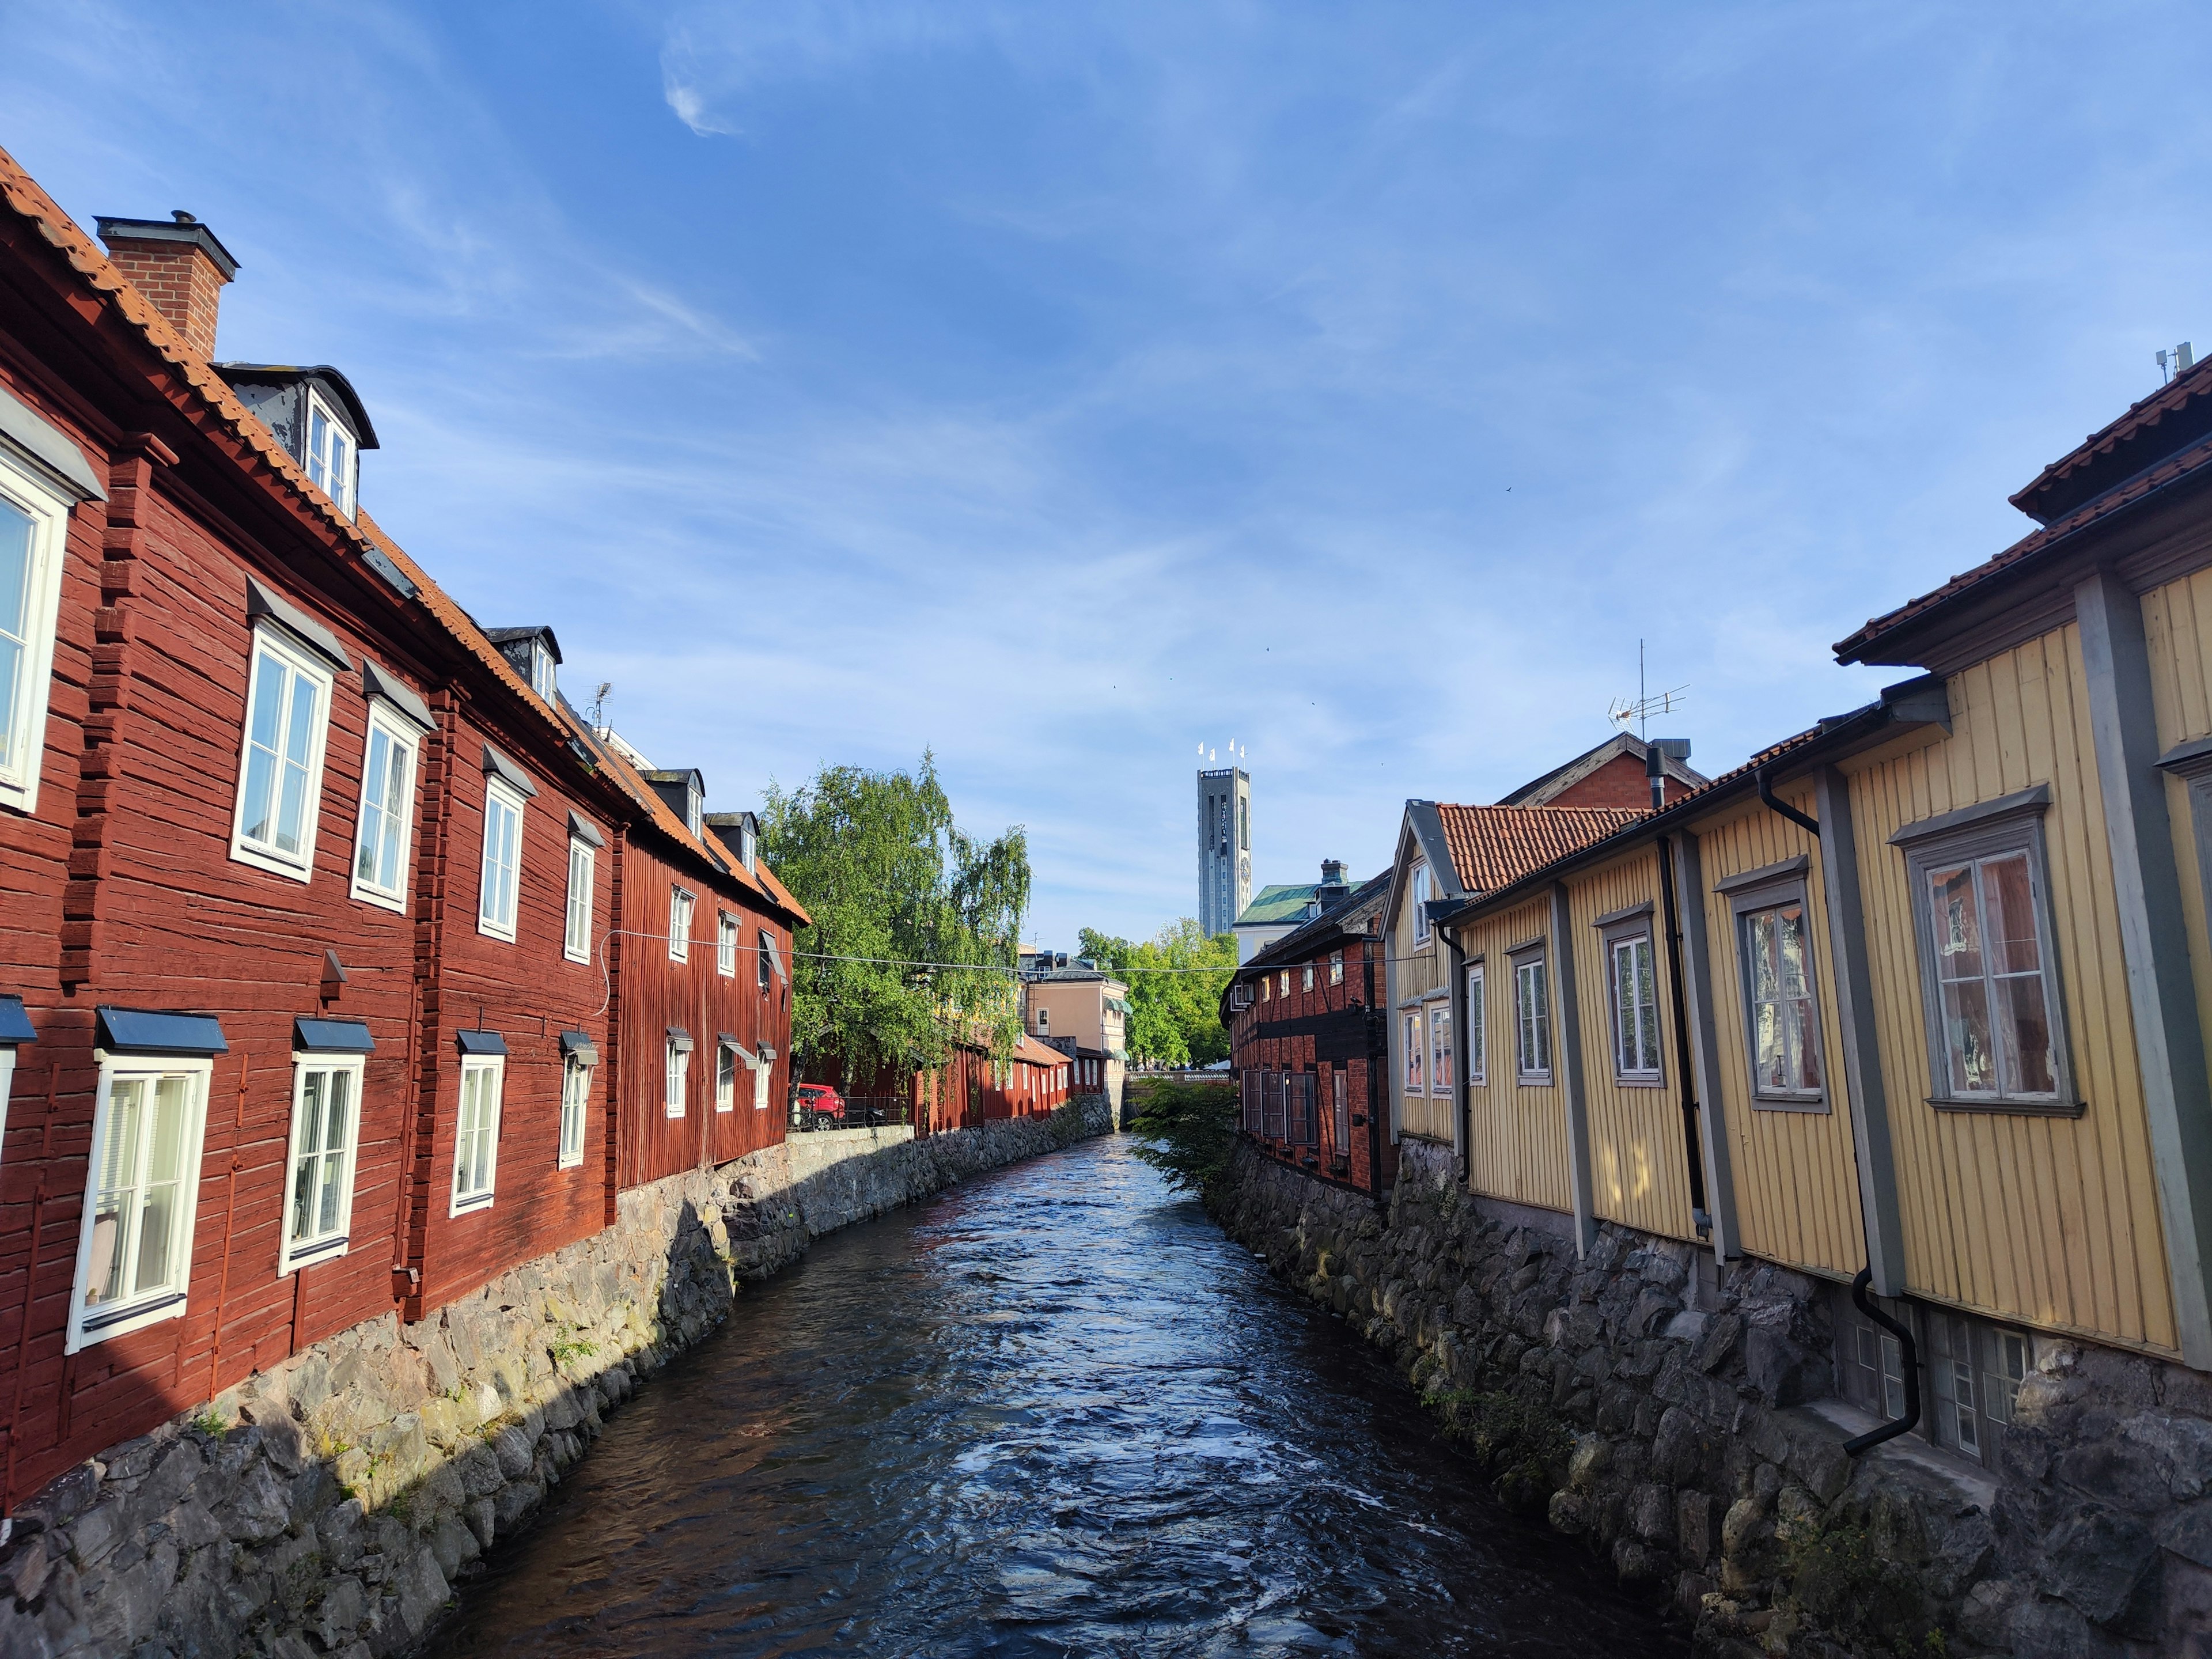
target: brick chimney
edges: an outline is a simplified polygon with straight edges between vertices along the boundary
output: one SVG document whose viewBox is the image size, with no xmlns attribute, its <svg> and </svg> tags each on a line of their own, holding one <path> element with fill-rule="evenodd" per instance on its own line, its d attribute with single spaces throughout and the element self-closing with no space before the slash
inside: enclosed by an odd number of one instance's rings
<svg viewBox="0 0 2212 1659">
<path fill-rule="evenodd" d="M 204 360 L 213 360 L 221 289 L 233 279 L 239 266 L 216 238 L 190 213 L 176 210 L 169 222 L 106 217 L 96 218 L 97 230 L 118 269 L 180 333 L 192 350 Z"/>
</svg>

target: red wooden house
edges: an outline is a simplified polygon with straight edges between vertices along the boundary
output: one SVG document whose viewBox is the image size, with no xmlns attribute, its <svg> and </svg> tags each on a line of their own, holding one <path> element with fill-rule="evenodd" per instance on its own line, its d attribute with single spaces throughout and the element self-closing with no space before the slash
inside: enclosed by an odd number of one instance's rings
<svg viewBox="0 0 2212 1659">
<path fill-rule="evenodd" d="M 337 370 L 211 363 L 219 292 L 236 268 L 212 233 L 191 222 L 102 222 L 111 260 L 0 152 L 0 1477 L 10 1505 L 55 1473 L 329 1334 L 393 1310 L 409 1320 L 608 1223 L 620 1187 L 780 1139 L 792 900 L 756 859 L 750 832 L 678 814 L 560 699 L 548 630 L 483 631 L 357 507 L 359 454 L 377 442 L 367 410 Z M 673 1037 L 681 1027 L 704 1055 L 678 1120 L 665 1114 L 663 1066 Z M 688 891 L 696 936 L 678 961 L 670 905 Z"/>
</svg>

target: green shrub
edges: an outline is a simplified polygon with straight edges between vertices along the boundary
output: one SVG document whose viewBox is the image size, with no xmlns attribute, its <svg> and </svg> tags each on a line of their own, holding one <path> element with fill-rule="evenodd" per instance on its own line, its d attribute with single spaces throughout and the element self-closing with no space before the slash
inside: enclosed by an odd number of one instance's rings
<svg viewBox="0 0 2212 1659">
<path fill-rule="evenodd" d="M 1929 1600 L 1916 1575 L 1882 1556 L 1869 1529 L 1861 1526 L 1804 1524 L 1784 1530 L 1781 1539 L 1788 1566 L 1789 1589 L 1784 1601 L 1810 1623 L 1840 1638 L 1853 1651 L 1881 1651 L 1934 1656 L 1948 1650 L 1932 1616 Z"/>
<path fill-rule="evenodd" d="M 1239 1120 L 1239 1097 L 1233 1085 L 1148 1079 L 1141 1097 L 1140 1114 L 1128 1127 L 1139 1158 L 1164 1171 L 1174 1184 L 1206 1197 L 1213 1193 L 1227 1171 Z"/>
<path fill-rule="evenodd" d="M 1429 1390 L 1423 1398 L 1443 1414 L 1447 1435 L 1466 1445 L 1491 1472 L 1498 1497 L 1517 1509 L 1540 1509 L 1564 1482 L 1574 1442 L 1567 1425 L 1545 1404 L 1503 1391 Z"/>
</svg>

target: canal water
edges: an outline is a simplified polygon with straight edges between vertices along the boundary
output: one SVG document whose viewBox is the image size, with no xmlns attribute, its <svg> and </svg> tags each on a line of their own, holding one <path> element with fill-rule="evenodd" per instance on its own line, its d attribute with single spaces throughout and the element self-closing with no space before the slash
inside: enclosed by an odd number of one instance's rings
<svg viewBox="0 0 2212 1659">
<path fill-rule="evenodd" d="M 1598 1655 L 1621 1659 L 1682 1651 L 1586 1553 L 1499 1509 L 1474 1466 L 1438 1436 L 1397 1376 L 1337 1321 L 1288 1291 L 1115 1138 L 1027 1163 L 817 1243 L 801 1265 L 744 1295 L 728 1324 L 641 1390 L 524 1537 L 501 1547 L 432 1649 L 463 1655 L 801 1656 Z"/>
</svg>

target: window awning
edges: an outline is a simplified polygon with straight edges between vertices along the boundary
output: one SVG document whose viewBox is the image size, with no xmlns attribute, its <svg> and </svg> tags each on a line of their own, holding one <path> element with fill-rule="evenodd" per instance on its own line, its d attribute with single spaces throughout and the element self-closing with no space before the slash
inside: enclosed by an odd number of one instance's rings
<svg viewBox="0 0 2212 1659">
<path fill-rule="evenodd" d="M 372 1054 L 374 1044 L 366 1021 L 304 1017 L 295 1018 L 295 1052 Z"/>
<path fill-rule="evenodd" d="M 0 1043 L 11 1044 L 35 1041 L 37 1034 L 20 996 L 0 994 Z"/>
<path fill-rule="evenodd" d="M 501 1034 L 495 1030 L 459 1030 L 455 1034 L 458 1048 L 465 1056 L 506 1056 L 509 1051 Z"/>
<path fill-rule="evenodd" d="M 568 819 L 568 833 L 572 839 L 580 841 L 595 848 L 601 848 L 605 845 L 604 836 L 591 823 L 571 809 Z"/>
<path fill-rule="evenodd" d="M 685 1028 L 675 1024 L 666 1028 L 667 1041 L 672 1048 L 680 1053 L 689 1053 L 694 1050 L 695 1045 L 692 1038 Z"/>
<path fill-rule="evenodd" d="M 721 1046 L 732 1049 L 742 1049 L 743 1046 L 734 1034 L 726 1031 L 718 1033 L 718 1041 Z"/>
<path fill-rule="evenodd" d="M 250 617 L 265 618 L 279 624 L 302 644 L 329 660 L 340 671 L 350 671 L 354 664 L 334 633 L 300 609 L 250 577 L 246 579 L 246 611 Z"/>
<path fill-rule="evenodd" d="M 382 701 L 425 732 L 435 732 L 438 723 L 422 698 L 389 672 L 364 657 L 362 666 L 364 696 Z"/>
<path fill-rule="evenodd" d="M 501 751 L 487 743 L 483 745 L 483 770 L 487 774 L 497 776 L 525 796 L 534 798 L 538 792 L 536 787 L 521 768 Z"/>
<path fill-rule="evenodd" d="M 58 428 L 3 387 L 0 387 L 0 447 L 10 448 L 36 464 L 40 471 L 64 485 L 80 500 L 106 501 L 109 497 L 79 448 Z"/>
<path fill-rule="evenodd" d="M 559 1040 L 561 1051 L 565 1060 L 591 1067 L 598 1066 L 599 1058 L 595 1044 L 588 1034 L 580 1030 L 570 1030 L 561 1032 Z"/>
<path fill-rule="evenodd" d="M 103 1006 L 98 1008 L 96 1040 L 100 1048 L 111 1053 L 198 1057 L 228 1053 L 228 1043 L 217 1018 L 212 1015 L 118 1008 Z"/>
<path fill-rule="evenodd" d="M 757 1052 L 762 1062 L 772 1065 L 778 1057 L 776 1049 L 771 1045 L 763 1042 L 758 1045 Z"/>
</svg>

